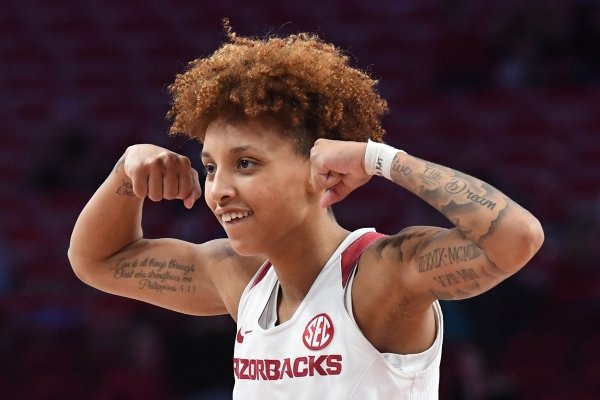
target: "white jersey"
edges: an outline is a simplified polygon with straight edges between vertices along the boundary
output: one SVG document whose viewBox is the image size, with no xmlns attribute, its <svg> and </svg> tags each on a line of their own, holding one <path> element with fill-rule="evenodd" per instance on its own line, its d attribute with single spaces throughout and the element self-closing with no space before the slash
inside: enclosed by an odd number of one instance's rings
<svg viewBox="0 0 600 400">
<path fill-rule="evenodd" d="M 260 268 L 243 293 L 240 301 L 233 363 L 235 379 L 233 398 L 238 400 L 265 399 L 353 399 L 357 400 L 388 399 L 424 400 L 437 399 L 443 330 L 442 314 L 438 302 L 433 305 L 437 326 L 436 338 L 432 346 L 423 353 L 407 355 L 380 353 L 364 336 L 354 321 L 349 293 L 358 257 L 373 241 L 383 236 L 370 229 L 361 229 L 351 233 L 331 256 L 291 319 L 276 326 L 278 279 L 274 268 L 268 262 Z"/>
</svg>

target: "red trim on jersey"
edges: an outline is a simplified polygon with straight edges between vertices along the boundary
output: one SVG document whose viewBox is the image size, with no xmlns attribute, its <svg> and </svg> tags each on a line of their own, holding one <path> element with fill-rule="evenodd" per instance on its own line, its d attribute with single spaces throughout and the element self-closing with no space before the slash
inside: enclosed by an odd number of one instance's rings
<svg viewBox="0 0 600 400">
<path fill-rule="evenodd" d="M 349 280 L 351 271 L 361 255 L 373 242 L 382 237 L 387 236 L 377 232 L 367 232 L 354 241 L 342 254 L 341 259 L 342 287 L 345 288 Z"/>
<path fill-rule="evenodd" d="M 251 288 L 252 288 L 258 284 L 265 276 L 268 271 L 272 265 L 270 261 L 267 261 L 261 268 L 252 283 Z"/>
</svg>

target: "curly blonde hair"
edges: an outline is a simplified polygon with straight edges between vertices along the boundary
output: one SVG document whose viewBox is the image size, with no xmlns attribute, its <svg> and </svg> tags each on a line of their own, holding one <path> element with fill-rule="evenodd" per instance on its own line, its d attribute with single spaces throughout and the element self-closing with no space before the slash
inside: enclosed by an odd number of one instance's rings
<svg viewBox="0 0 600 400">
<path fill-rule="evenodd" d="M 169 134 L 181 134 L 202 141 L 208 124 L 218 118 L 238 118 L 245 119 L 267 117 L 273 118 L 283 129 L 283 133 L 293 140 L 297 152 L 307 157 L 315 140 L 321 138 L 356 141 L 376 140 L 381 141 L 384 134 L 380 119 L 388 110 L 386 101 L 379 96 L 375 90 L 376 81 L 363 72 L 348 65 L 348 57 L 333 45 L 325 42 L 315 35 L 303 33 L 286 37 L 249 38 L 236 35 L 225 18 L 223 22 L 229 40 L 210 56 L 192 61 L 185 72 L 177 75 L 175 81 L 168 88 L 173 99 L 171 108 L 167 115 L 172 122 Z"/>
</svg>

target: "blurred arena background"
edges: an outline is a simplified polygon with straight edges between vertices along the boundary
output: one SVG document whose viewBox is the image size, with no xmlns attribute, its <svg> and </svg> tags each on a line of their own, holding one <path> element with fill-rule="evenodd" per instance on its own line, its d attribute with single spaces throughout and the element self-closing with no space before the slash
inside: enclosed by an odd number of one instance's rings
<svg viewBox="0 0 600 400">
<path fill-rule="evenodd" d="M 385 120 L 388 142 L 415 155 L 484 178 L 530 209 L 543 223 L 547 239 L 541 251 L 522 272 L 485 295 L 462 302 L 443 302 L 446 330 L 440 389 L 442 400 L 538 399 L 597 399 L 600 392 L 600 2 L 589 0 L 532 1 L 424 0 L 323 0 L 316 2 L 271 1 L 117 0 L 2 0 L 0 10 L 0 399 L 224 399 L 231 398 L 234 325 L 229 317 L 195 318 L 102 293 L 79 282 L 71 271 L 66 255 L 71 229 L 80 210 L 128 145 L 140 142 L 155 143 L 186 154 L 199 169 L 199 144 L 166 136 L 169 100 L 165 88 L 190 60 L 211 54 L 225 38 L 220 18 L 229 17 L 235 30 L 242 35 L 286 34 L 310 30 L 350 52 L 355 66 L 369 71 L 380 80 L 379 88 L 392 110 Z M 448 224 L 423 202 L 382 180 L 374 180 L 335 208 L 338 217 L 347 227 L 374 226 L 385 233 L 394 233 L 407 225 Z M 223 234 L 202 201 L 188 212 L 179 201 L 145 205 L 145 232 L 148 237 L 170 236 L 200 242 Z"/>
</svg>

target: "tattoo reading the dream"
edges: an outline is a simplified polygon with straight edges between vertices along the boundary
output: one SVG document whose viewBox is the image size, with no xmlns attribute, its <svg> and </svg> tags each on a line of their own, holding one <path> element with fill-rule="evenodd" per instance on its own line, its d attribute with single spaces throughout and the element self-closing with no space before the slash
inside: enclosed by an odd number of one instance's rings
<svg viewBox="0 0 600 400">
<path fill-rule="evenodd" d="M 196 292 L 196 288 L 193 284 L 193 274 L 195 270 L 195 264 L 181 264 L 175 258 L 168 261 L 149 257 L 143 259 L 125 260 L 120 261 L 111 268 L 114 279 L 133 279 L 138 281 L 138 288 L 141 290 L 150 290 L 158 293 L 169 292 L 176 292 L 192 294 Z"/>
<path fill-rule="evenodd" d="M 492 210 L 496 207 L 497 203 L 481 195 L 479 195 L 473 192 L 468 188 L 467 189 L 467 184 L 464 180 L 456 178 L 451 181 L 445 185 L 444 189 L 447 193 L 452 194 L 463 194 L 469 200 L 482 206 Z"/>
<path fill-rule="evenodd" d="M 428 164 L 425 169 L 422 173 L 418 174 L 419 179 L 427 186 L 436 186 L 440 184 L 442 177 L 442 172 L 431 165 Z"/>
</svg>

